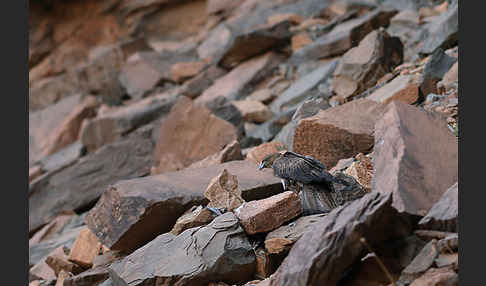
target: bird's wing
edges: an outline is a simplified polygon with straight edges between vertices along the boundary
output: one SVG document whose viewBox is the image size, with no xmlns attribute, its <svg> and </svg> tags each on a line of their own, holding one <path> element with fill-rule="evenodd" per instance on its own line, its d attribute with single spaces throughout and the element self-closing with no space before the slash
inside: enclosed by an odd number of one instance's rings
<svg viewBox="0 0 486 286">
<path fill-rule="evenodd" d="M 291 152 L 286 152 L 279 158 L 273 163 L 274 174 L 279 177 L 286 179 L 290 179 L 304 183 L 316 182 L 320 182 L 324 180 L 329 180 L 327 175 L 332 176 L 325 171 L 324 165 L 320 162 L 312 157 L 304 156 Z"/>
</svg>

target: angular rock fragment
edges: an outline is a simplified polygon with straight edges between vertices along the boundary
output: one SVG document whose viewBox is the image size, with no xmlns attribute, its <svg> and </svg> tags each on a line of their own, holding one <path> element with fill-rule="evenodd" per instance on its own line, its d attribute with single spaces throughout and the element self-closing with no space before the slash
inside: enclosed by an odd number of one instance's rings
<svg viewBox="0 0 486 286">
<path fill-rule="evenodd" d="M 323 162 L 327 168 L 331 168 L 341 159 L 352 157 L 360 153 L 366 153 L 372 149 L 374 140 L 373 135 L 375 123 L 381 116 L 386 106 L 367 99 L 358 99 L 339 106 L 323 110 L 314 116 L 300 120 L 295 130 L 293 141 L 293 151 L 300 154 L 309 155 Z"/>
<path fill-rule="evenodd" d="M 42 279 L 43 280 L 55 280 L 56 276 L 54 271 L 50 266 L 46 264 L 45 260 L 44 259 L 35 264 L 31 269 L 30 267 L 29 274 L 30 280 Z"/>
<path fill-rule="evenodd" d="M 259 81 L 283 60 L 282 57 L 272 52 L 269 52 L 265 54 L 251 59 L 242 63 L 233 69 L 227 74 L 219 78 L 195 100 L 198 103 L 206 103 L 212 101 L 221 96 L 231 100 L 238 99 L 246 95 L 246 90 L 253 84 Z"/>
<path fill-rule="evenodd" d="M 209 156 L 200 161 L 196 162 L 192 164 L 186 168 L 200 168 L 223 163 L 236 160 L 242 160 L 243 156 L 241 152 L 240 144 L 236 139 L 232 142 L 223 148 L 224 149 L 217 153 Z"/>
<path fill-rule="evenodd" d="M 235 129 L 230 123 L 215 116 L 206 107 L 194 104 L 191 99 L 184 97 L 179 97 L 170 112 L 160 125 L 159 135 L 154 155 L 155 167 L 152 172 L 156 174 L 181 169 L 208 156 L 218 152 L 226 145 L 234 141 L 237 137 Z"/>
<path fill-rule="evenodd" d="M 359 43 L 368 33 L 382 26 L 387 26 L 391 17 L 392 17 L 398 12 L 395 10 L 387 10 L 379 8 L 358 18 L 347 21 L 336 26 L 328 33 L 314 40 L 314 42 L 302 48 L 293 54 L 291 60 L 293 63 L 298 64 L 308 60 L 314 60 L 338 55 L 342 54 Z"/>
<path fill-rule="evenodd" d="M 379 29 L 370 33 L 360 42 L 358 46 L 351 49 L 346 52 L 341 59 L 334 73 L 334 77 L 332 83 L 334 93 L 339 97 L 347 101 L 369 88 L 374 86 L 379 79 L 387 73 L 393 71 L 394 67 L 402 63 L 403 59 L 403 46 L 399 38 L 390 36 L 386 31 Z"/>
<path fill-rule="evenodd" d="M 89 268 L 92 266 L 94 258 L 97 256 L 101 248 L 101 244 L 96 236 L 86 226 L 79 234 L 71 249 L 68 259 L 73 262 L 85 268 Z"/>
<path fill-rule="evenodd" d="M 122 179 L 127 179 L 149 174 L 152 163 L 152 156 L 154 145 L 150 137 L 136 132 L 132 136 L 108 145 L 85 157 L 78 163 L 53 174 L 46 178 L 41 184 L 37 184 L 29 189 L 29 231 L 35 230 L 49 221 L 62 211 L 77 211 L 91 205 L 99 198 L 108 185 Z"/>
<path fill-rule="evenodd" d="M 41 175 L 42 175 L 43 172 L 40 166 L 39 165 L 35 165 L 35 166 L 29 168 L 29 175 L 28 180 L 30 184 L 34 179 L 35 179 Z"/>
<path fill-rule="evenodd" d="M 310 96 L 309 92 L 316 87 L 322 82 L 328 78 L 331 77 L 337 65 L 337 61 L 333 61 L 326 65 L 320 67 L 300 78 L 296 81 L 287 89 L 281 94 L 271 103 L 270 107 L 273 112 L 278 114 L 282 111 L 294 107 L 305 99 Z"/>
<path fill-rule="evenodd" d="M 323 220 L 326 214 L 315 214 L 317 215 L 312 215 L 300 217 L 294 222 L 290 224 L 284 225 L 268 233 L 265 238 L 265 247 L 269 253 L 274 254 L 284 253 L 290 250 L 290 249 L 295 242 L 301 238 L 304 233 L 308 231 L 312 231 L 313 226 L 317 223 Z"/>
<path fill-rule="evenodd" d="M 438 48 L 429 58 L 425 66 L 420 83 L 420 89 L 423 95 L 425 96 L 431 93 L 437 94 L 438 93 L 436 88 L 437 84 L 444 76 L 454 64 L 458 60 L 455 58 L 447 55 L 442 49 Z"/>
<path fill-rule="evenodd" d="M 458 212 L 458 184 L 457 182 L 449 188 L 442 196 L 440 200 L 435 204 L 433 205 L 425 217 L 422 218 L 419 222 L 419 226 L 423 229 L 428 229 L 452 232 L 457 232 Z"/>
<path fill-rule="evenodd" d="M 253 147 L 249 150 L 247 154 L 246 159 L 256 164 L 258 164 L 268 155 L 282 151 L 285 149 L 282 143 L 273 141 L 274 142 L 268 142 L 258 145 L 260 146 Z"/>
<path fill-rule="evenodd" d="M 262 123 L 270 119 L 273 115 L 273 114 L 266 105 L 258 101 L 245 99 L 247 100 L 240 100 L 232 102 L 241 113 L 245 121 L 257 123 Z"/>
<path fill-rule="evenodd" d="M 255 277 L 259 279 L 264 279 L 270 277 L 270 275 L 274 273 L 280 264 L 283 258 L 278 255 L 271 254 L 262 246 L 260 246 L 255 249 L 256 264 Z"/>
<path fill-rule="evenodd" d="M 224 164 L 195 169 L 190 169 L 131 180 L 127 180 L 116 183 L 106 191 L 96 205 L 91 209 L 86 218 L 86 224 L 98 237 L 103 244 L 113 250 L 133 250 L 148 242 L 160 234 L 171 230 L 178 217 L 193 205 L 200 205 L 207 202 L 203 195 L 203 191 L 208 185 L 210 180 L 217 175 L 224 169 L 237 176 L 239 190 L 242 194 L 243 199 L 248 200 L 262 199 L 278 193 L 282 191 L 282 186 L 279 179 L 273 176 L 270 170 L 261 171 L 257 170 L 256 165 L 245 161 L 232 161 Z"/>
<path fill-rule="evenodd" d="M 189 97 L 193 99 L 200 95 L 208 88 L 220 77 L 226 74 L 226 71 L 216 66 L 210 66 L 199 74 L 189 80 L 184 83 L 178 91 L 183 95 Z"/>
<path fill-rule="evenodd" d="M 360 241 L 361 236 L 365 238 L 369 244 L 373 247 L 389 239 L 394 239 L 406 236 L 411 232 L 411 226 L 391 205 L 392 201 L 391 196 L 374 192 L 365 196 L 360 200 L 336 209 L 323 218 L 320 222 L 316 223 L 311 231 L 306 232 L 295 244 L 277 271 L 270 279 L 270 285 L 335 285 L 341 277 L 342 273 L 350 266 L 359 260 L 366 248 Z"/>
<path fill-rule="evenodd" d="M 117 285 L 148 285 L 147 282 L 170 285 L 206 285 L 210 282 L 219 281 L 232 284 L 242 283 L 251 279 L 255 266 L 255 256 L 248 240 L 234 213 L 228 212 L 216 218 L 207 226 L 188 229 L 177 236 L 170 234 L 162 234 L 146 245 L 140 248 L 119 262 L 112 265 L 110 271 L 111 277 Z"/>
<path fill-rule="evenodd" d="M 57 279 L 55 286 L 63 286 L 64 284 L 64 280 L 69 277 L 73 276 L 73 274 L 67 271 L 61 270 L 61 271 L 58 276 Z"/>
<path fill-rule="evenodd" d="M 209 223 L 213 220 L 214 214 L 206 207 L 198 206 L 194 206 L 180 217 L 177 220 L 174 226 L 170 232 L 175 235 L 178 235 L 187 229 L 191 228 L 205 225 Z"/>
<path fill-rule="evenodd" d="M 79 140 L 63 148 L 55 153 L 40 160 L 39 162 L 42 167 L 42 170 L 47 174 L 58 171 L 67 167 L 75 163 L 82 156 L 86 154 L 86 149 L 82 143 Z"/>
<path fill-rule="evenodd" d="M 207 64 L 203 61 L 193 61 L 191 62 L 181 62 L 174 64 L 170 67 L 170 73 L 171 79 L 175 82 L 179 83 L 184 81 L 199 74 L 204 68 Z"/>
<path fill-rule="evenodd" d="M 282 225 L 284 223 L 300 215 L 302 211 L 301 203 L 298 195 L 290 191 L 285 192 L 265 199 L 247 202 L 235 211 L 235 213 L 247 234 L 253 234 L 271 231 Z"/>
<path fill-rule="evenodd" d="M 85 271 L 77 275 L 68 277 L 64 279 L 64 283 L 63 286 L 69 286 L 88 285 L 97 286 L 99 285 L 109 278 L 109 272 L 107 267 L 96 267 L 98 268 L 93 268 Z M 118 284 L 113 284 L 116 285 Z"/>
<path fill-rule="evenodd" d="M 361 153 L 355 156 L 355 161 L 343 172 L 346 174 L 353 177 L 367 192 L 371 192 L 371 182 L 373 175 L 373 165 L 370 157 Z"/>
<path fill-rule="evenodd" d="M 428 33 L 427 37 L 424 41 L 419 53 L 426 55 L 431 54 L 437 50 L 435 49 L 441 48 L 445 50 L 457 44 L 458 40 L 459 25 L 458 24 L 458 1 L 454 1 L 448 8 L 447 12 L 441 14 L 437 20 L 433 22 L 427 27 Z"/>
<path fill-rule="evenodd" d="M 398 211 L 423 216 L 440 199 L 442 195 L 458 178 L 458 147 L 456 138 L 449 129 L 445 121 L 438 115 L 425 112 L 418 108 L 401 102 L 396 101 L 389 104 L 382 118 L 376 122 L 375 131 L 375 141 L 373 154 L 374 174 L 372 185 L 372 189 L 384 193 L 393 193 L 393 205 Z"/>
<path fill-rule="evenodd" d="M 69 261 L 68 259 L 70 251 L 66 246 L 60 246 L 54 250 L 51 254 L 49 254 L 44 262 L 52 268 L 56 276 L 59 276 L 62 271 L 69 272 L 75 274 L 81 273 L 84 269 L 77 264 Z"/>
<path fill-rule="evenodd" d="M 174 97 L 167 94 L 162 94 L 145 99 L 134 104 L 115 109 L 101 115 L 87 122 L 83 127 L 80 134 L 81 140 L 89 152 L 91 152 L 106 144 L 113 142 L 133 130 L 137 128 L 169 113 L 174 102 Z"/>
<path fill-rule="evenodd" d="M 459 277 L 457 273 L 452 269 L 448 267 L 444 267 L 442 268 L 431 268 L 425 272 L 422 276 L 413 281 L 409 286 L 415 286 L 436 285 L 444 285 L 459 286 Z"/>
<path fill-rule="evenodd" d="M 219 208 L 224 209 L 228 211 L 232 211 L 238 207 L 245 202 L 241 196 L 241 192 L 238 188 L 238 180 L 236 176 L 229 173 L 226 168 L 221 173 L 210 181 L 208 186 L 204 192 L 204 195 L 209 201 L 208 207 Z"/>
<path fill-rule="evenodd" d="M 419 88 L 419 80 L 418 76 L 414 75 L 399 75 L 394 79 L 375 91 L 370 95 L 366 97 L 367 99 L 386 104 L 395 100 L 400 101 L 410 104 L 418 102 L 421 97 L 421 94 Z"/>
<path fill-rule="evenodd" d="M 435 260 L 439 253 L 437 247 L 437 240 L 432 240 L 426 245 L 424 247 L 408 266 L 403 270 L 401 275 L 399 279 L 400 282 L 408 284 L 410 283 L 427 271 L 433 265 Z"/>
</svg>

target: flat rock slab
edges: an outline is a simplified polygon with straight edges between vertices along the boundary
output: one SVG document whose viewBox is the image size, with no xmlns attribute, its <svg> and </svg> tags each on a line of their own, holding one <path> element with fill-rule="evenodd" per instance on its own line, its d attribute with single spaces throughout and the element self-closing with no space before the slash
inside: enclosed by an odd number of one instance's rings
<svg viewBox="0 0 486 286">
<path fill-rule="evenodd" d="M 265 199 L 252 201 L 244 204 L 239 208 L 234 211 L 248 235 L 270 231 L 277 228 L 286 222 L 296 217 L 302 213 L 302 206 L 298 195 L 290 190 L 273 196 Z"/>
<path fill-rule="evenodd" d="M 458 38 L 459 27 L 458 20 L 458 1 L 456 1 L 450 5 L 449 4 L 448 10 L 444 13 L 440 15 L 438 20 L 431 23 L 428 29 L 428 36 L 424 41 L 422 46 L 419 52 L 426 55 L 433 53 L 437 48 L 447 49 L 458 43 Z"/>
<path fill-rule="evenodd" d="M 284 252 L 289 250 L 294 243 L 307 231 L 311 231 L 313 226 L 325 218 L 326 214 L 317 214 L 315 215 L 304 216 L 299 218 L 294 222 L 290 224 L 284 225 L 268 233 L 265 239 L 265 247 L 269 253 L 275 254 Z"/>
<path fill-rule="evenodd" d="M 456 183 L 448 189 L 437 203 L 433 205 L 425 217 L 422 218 L 419 222 L 419 226 L 424 229 L 428 229 L 451 232 L 457 232 L 458 214 L 458 183 Z"/>
<path fill-rule="evenodd" d="M 373 135 L 375 123 L 381 116 L 386 106 L 367 99 L 358 99 L 339 106 L 323 110 L 314 116 L 300 120 L 295 130 L 293 141 L 293 151 L 300 154 L 309 155 L 321 161 L 330 169 L 341 159 L 353 157 L 359 153 L 367 153 L 372 149 L 374 141 Z"/>
<path fill-rule="evenodd" d="M 133 286 L 142 285 L 206 285 L 210 282 L 221 281 L 232 284 L 245 282 L 251 279 L 255 268 L 255 256 L 248 240 L 236 217 L 233 213 L 229 212 L 218 217 L 205 227 L 197 227 L 189 229 L 176 236 L 169 233 L 160 235 L 149 243 L 134 252 L 119 262 L 112 265 L 110 271 L 111 279 L 118 285 L 129 285 Z"/>
<path fill-rule="evenodd" d="M 187 169 L 181 171 L 168 173 L 131 180 L 122 181 L 115 184 L 105 192 L 93 209 L 87 215 L 86 224 L 100 239 L 102 243 L 111 249 L 118 250 L 133 250 L 153 239 L 158 235 L 170 231 L 179 216 L 192 206 L 207 202 L 203 194 L 211 179 L 221 173 L 223 169 L 238 177 L 238 186 L 243 198 L 247 201 L 258 199 L 262 199 L 281 192 L 282 187 L 279 179 L 273 176 L 272 170 L 259 171 L 256 164 L 245 161 L 233 161 L 226 163 L 203 168 Z"/>
<path fill-rule="evenodd" d="M 434 204 L 441 198 L 443 194 L 458 178 L 458 143 L 456 138 L 447 126 L 446 120 L 438 115 L 426 112 L 418 108 L 402 102 L 395 101 L 389 104 L 384 116 L 376 123 L 375 132 L 375 145 L 373 153 L 374 175 L 372 182 L 372 189 L 384 193 L 393 193 L 393 205 L 398 211 L 418 215 L 425 215 Z"/>
<path fill-rule="evenodd" d="M 392 101 L 396 100 L 411 104 L 418 102 L 420 97 L 419 84 L 419 77 L 415 75 L 400 75 L 394 79 L 375 91 L 370 95 L 366 97 L 367 99 L 382 103 L 387 104 Z"/>
<path fill-rule="evenodd" d="M 365 196 L 361 200 L 355 201 L 350 204 L 335 209 L 326 216 L 319 222 L 315 224 L 312 230 L 307 232 L 296 242 L 279 268 L 271 277 L 271 285 L 336 285 L 344 271 L 359 260 L 366 248 L 359 240 L 363 236 L 372 247 L 378 245 L 386 240 L 407 236 L 411 230 L 411 225 L 391 206 L 392 200 L 391 196 L 374 192 Z"/>
<path fill-rule="evenodd" d="M 120 180 L 138 177 L 149 173 L 152 162 L 152 153 L 155 147 L 149 136 L 135 135 L 105 146 L 85 157 L 77 163 L 47 177 L 43 178 L 43 182 L 37 184 L 29 189 L 29 231 L 32 231 L 47 223 L 59 213 L 63 211 L 76 211 L 92 204 L 99 198 L 108 185 Z"/>
</svg>

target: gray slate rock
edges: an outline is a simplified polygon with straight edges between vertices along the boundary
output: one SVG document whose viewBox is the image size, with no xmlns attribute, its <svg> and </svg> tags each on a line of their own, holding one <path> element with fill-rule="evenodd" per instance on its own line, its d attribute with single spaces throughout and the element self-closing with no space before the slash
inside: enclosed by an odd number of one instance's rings
<svg viewBox="0 0 486 286">
<path fill-rule="evenodd" d="M 128 285 L 132 286 L 143 285 L 206 285 L 211 282 L 223 281 L 230 284 L 243 283 L 251 279 L 254 271 L 256 258 L 250 243 L 243 229 L 240 225 L 237 218 L 231 211 L 216 218 L 207 226 L 188 229 L 177 236 L 168 233 L 160 235 L 149 243 L 117 263 L 111 266 L 110 276 L 116 285 Z"/>
<path fill-rule="evenodd" d="M 449 7 L 447 11 L 440 15 L 438 20 L 433 22 L 429 24 L 428 30 L 428 34 L 420 50 L 420 54 L 425 55 L 431 54 L 439 48 L 446 50 L 452 47 L 458 43 L 459 26 L 458 23 L 458 4 L 455 0 Z"/>
<path fill-rule="evenodd" d="M 458 230 L 458 186 L 457 182 L 447 190 L 439 201 L 435 204 L 434 204 L 425 217 L 422 218 L 419 222 L 420 228 L 424 229 L 428 229 L 451 232 L 457 232 Z"/>
<path fill-rule="evenodd" d="M 449 56 L 440 48 L 437 48 L 430 57 L 424 68 L 420 82 L 419 88 L 423 95 L 423 96 L 427 96 L 431 93 L 437 93 L 437 84 L 457 61 L 457 58 Z"/>
</svg>

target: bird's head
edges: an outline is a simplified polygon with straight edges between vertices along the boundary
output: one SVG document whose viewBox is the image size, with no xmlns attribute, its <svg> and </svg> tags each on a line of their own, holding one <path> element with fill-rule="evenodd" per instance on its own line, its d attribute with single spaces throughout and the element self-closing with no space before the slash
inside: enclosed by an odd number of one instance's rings
<svg viewBox="0 0 486 286">
<path fill-rule="evenodd" d="M 268 154 L 260 163 L 259 162 L 258 169 L 261 170 L 265 168 L 271 168 L 275 160 L 279 158 L 282 155 L 279 153 Z"/>
</svg>

